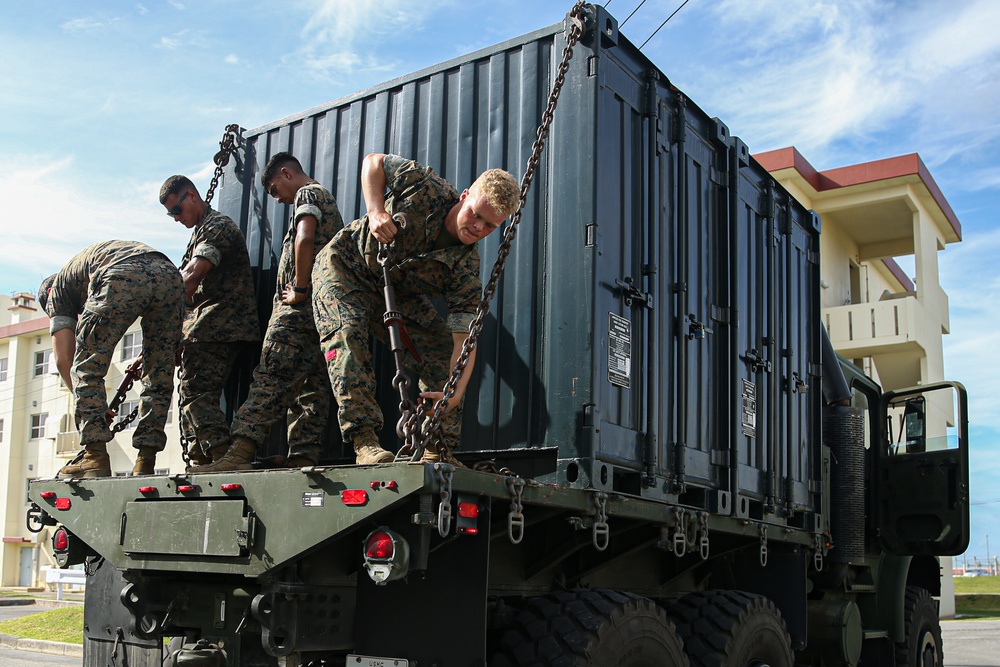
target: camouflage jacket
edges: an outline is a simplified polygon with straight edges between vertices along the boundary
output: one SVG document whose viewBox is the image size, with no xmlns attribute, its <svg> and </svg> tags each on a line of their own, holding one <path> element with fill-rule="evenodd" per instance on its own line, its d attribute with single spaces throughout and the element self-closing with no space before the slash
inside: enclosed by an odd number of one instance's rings
<svg viewBox="0 0 1000 667">
<path fill-rule="evenodd" d="M 330 191 L 318 183 L 314 182 L 299 189 L 296 193 L 290 225 L 283 241 L 282 251 L 278 267 L 274 307 L 268 329 L 276 327 L 298 330 L 314 330 L 311 297 L 299 304 L 288 306 L 281 302 L 281 292 L 283 287 L 294 280 L 295 268 L 295 251 L 294 244 L 299 220 L 306 215 L 313 215 L 317 221 L 313 246 L 313 259 L 343 227 L 343 221 L 335 199 Z"/>
<path fill-rule="evenodd" d="M 154 253 L 164 260 L 169 261 L 166 257 L 150 246 L 138 242 L 111 240 L 97 243 L 87 247 L 75 255 L 56 275 L 49 294 L 46 311 L 51 320 L 50 325 L 50 334 L 65 328 L 75 328 L 77 320 L 82 313 L 92 285 L 99 285 L 101 272 L 116 264 L 145 254 Z"/>
<path fill-rule="evenodd" d="M 439 238 L 445 232 L 445 220 L 449 212 L 459 201 L 459 193 L 453 186 L 431 169 L 415 161 L 388 154 L 383 160 L 387 188 L 385 206 L 389 214 L 404 212 L 409 218 L 409 227 L 397 234 L 390 247 L 391 261 L 390 279 L 398 296 L 409 302 L 408 296 L 420 296 L 421 307 L 407 309 L 407 316 L 422 322 L 424 313 L 418 312 L 424 307 L 428 313 L 436 312 L 429 298 L 442 296 L 448 310 L 448 328 L 453 332 L 467 332 L 481 298 L 482 289 L 478 244 L 465 245 L 458 243 L 439 248 Z M 380 285 L 382 271 L 377 262 L 378 242 L 370 233 L 366 216 L 349 224 L 335 240 L 347 265 L 354 264 L 370 285 Z"/>
<path fill-rule="evenodd" d="M 183 330 L 184 340 L 190 342 L 226 342 L 255 341 L 260 339 L 256 302 L 246 241 L 238 226 L 227 216 L 208 207 L 203 218 L 194 229 L 181 263 L 182 268 L 193 258 L 203 258 L 211 263 L 212 267 L 205 275 L 188 304 Z"/>
</svg>

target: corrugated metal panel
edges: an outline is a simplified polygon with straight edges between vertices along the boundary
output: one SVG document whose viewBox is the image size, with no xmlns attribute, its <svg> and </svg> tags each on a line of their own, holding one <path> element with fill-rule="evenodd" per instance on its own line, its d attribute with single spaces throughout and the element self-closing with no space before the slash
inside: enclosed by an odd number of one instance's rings
<svg viewBox="0 0 1000 667">
<path fill-rule="evenodd" d="M 812 374 L 819 368 L 818 223 L 774 182 L 727 127 L 692 104 L 615 29 L 587 39 L 576 49 L 541 169 L 537 173 L 516 242 L 479 344 L 475 375 L 467 395 L 462 451 L 498 457 L 542 479 L 561 484 L 610 489 L 744 515 L 785 514 L 817 507 L 812 481 L 818 477 L 819 392 Z M 291 150 L 316 179 L 334 191 L 346 221 L 364 213 L 359 181 L 361 158 L 370 151 L 399 153 L 427 163 L 461 189 L 488 167 L 502 166 L 519 176 L 527 159 L 563 42 L 558 25 L 246 133 L 246 168 L 223 186 L 219 205 L 245 226 L 260 287 L 262 315 L 266 316 L 288 211 L 265 197 L 258 180 L 261 167 L 276 151 Z M 387 443 L 396 417 L 388 354 L 377 346 Z M 481 243 L 485 281 L 502 237 L 496 233 Z M 344 455 L 334 435 L 330 456 Z M 600 26 L 615 24 L 600 8 Z"/>
</svg>

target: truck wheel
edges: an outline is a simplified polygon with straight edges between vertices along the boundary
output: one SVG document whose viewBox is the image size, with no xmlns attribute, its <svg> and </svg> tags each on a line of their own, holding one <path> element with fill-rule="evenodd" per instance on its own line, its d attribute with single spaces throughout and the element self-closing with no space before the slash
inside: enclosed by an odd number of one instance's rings
<svg viewBox="0 0 1000 667">
<path fill-rule="evenodd" d="M 772 601 L 763 596 L 737 591 L 714 590 L 688 594 L 669 607 L 669 613 L 675 623 L 693 667 L 793 667 L 794 659 L 790 636 L 780 613 Z"/>
<path fill-rule="evenodd" d="M 666 613 L 651 600 L 633 594 L 609 590 L 574 590 L 531 599 L 501 630 L 488 666 L 498 667 L 689 667 L 682 643 Z"/>
<path fill-rule="evenodd" d="M 904 613 L 905 631 L 905 640 L 895 645 L 895 664 L 899 667 L 940 667 L 944 664 L 940 622 L 937 604 L 926 589 L 911 586 L 906 589 Z"/>
</svg>

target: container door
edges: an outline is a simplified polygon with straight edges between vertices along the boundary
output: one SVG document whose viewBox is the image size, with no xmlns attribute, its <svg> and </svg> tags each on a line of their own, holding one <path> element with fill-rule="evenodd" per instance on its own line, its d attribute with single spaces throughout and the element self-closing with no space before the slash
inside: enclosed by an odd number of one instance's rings
<svg viewBox="0 0 1000 667">
<path fill-rule="evenodd" d="M 959 383 L 943 382 L 925 386 L 884 393 L 882 416 L 886 425 L 886 436 L 876 458 L 878 467 L 876 494 L 878 499 L 877 514 L 881 545 L 887 552 L 896 555 L 920 555 L 953 556 L 965 552 L 969 542 L 969 475 L 968 400 L 965 388 Z"/>
</svg>

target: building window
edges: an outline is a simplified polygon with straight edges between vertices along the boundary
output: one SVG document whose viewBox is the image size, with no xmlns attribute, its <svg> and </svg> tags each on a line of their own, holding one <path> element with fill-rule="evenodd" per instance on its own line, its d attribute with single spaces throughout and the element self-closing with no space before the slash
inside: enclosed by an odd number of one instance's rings
<svg viewBox="0 0 1000 667">
<path fill-rule="evenodd" d="M 119 408 L 117 417 L 114 422 L 117 423 L 131 414 L 133 410 L 137 409 L 139 404 L 137 400 L 123 402 Z M 130 430 L 136 428 L 138 420 L 138 417 L 129 423 L 126 428 Z"/>
<path fill-rule="evenodd" d="M 0 359 L 0 382 L 7 381 L 8 362 L 8 358 Z"/>
<path fill-rule="evenodd" d="M 141 354 L 143 341 L 141 330 L 133 333 L 127 333 L 122 339 L 121 356 L 120 361 L 124 362 L 133 360 Z"/>
<path fill-rule="evenodd" d="M 0 442 L 1 444 L 4 440 L 4 421 L 1 417 L 0 420 Z"/>
<path fill-rule="evenodd" d="M 35 378 L 49 374 L 50 365 L 52 354 L 52 349 L 41 351 L 35 353 L 34 358 L 33 376 Z"/>
<path fill-rule="evenodd" d="M 46 413 L 37 414 L 31 415 L 30 432 L 30 439 L 38 439 L 46 437 L 46 425 L 48 414 Z"/>
</svg>

